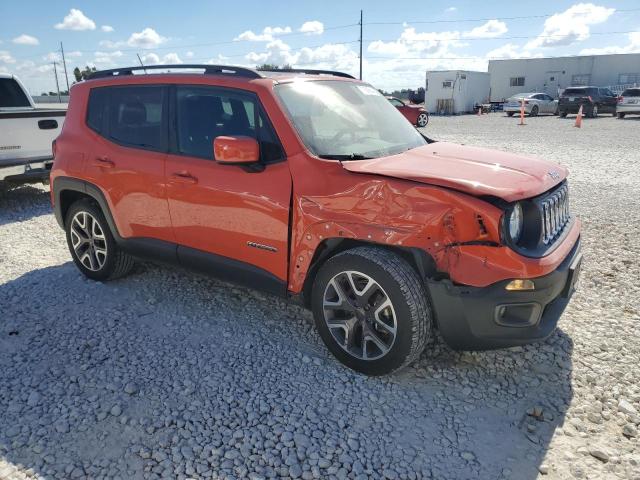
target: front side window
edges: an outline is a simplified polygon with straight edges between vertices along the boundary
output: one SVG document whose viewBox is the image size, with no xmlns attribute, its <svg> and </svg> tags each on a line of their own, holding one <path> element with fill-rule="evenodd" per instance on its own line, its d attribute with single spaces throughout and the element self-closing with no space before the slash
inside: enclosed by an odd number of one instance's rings
<svg viewBox="0 0 640 480">
<path fill-rule="evenodd" d="M 166 150 L 166 109 L 165 104 L 166 88 L 162 86 L 115 86 L 95 88 L 91 90 L 89 98 L 86 122 L 89 127 L 101 135 L 110 140 L 128 147 L 156 150 L 162 151 Z"/>
<path fill-rule="evenodd" d="M 384 96 L 371 86 L 353 82 L 329 80 L 314 81 L 298 80 L 293 82 L 276 85 L 275 90 L 289 118 L 309 151 L 318 157 L 345 160 L 353 159 L 374 158 L 396 154 L 427 144 L 426 140 Z"/>
<path fill-rule="evenodd" d="M 213 160 L 213 142 L 217 136 L 248 136 L 257 139 L 260 145 L 261 162 L 268 163 L 284 159 L 284 154 L 274 131 L 262 111 L 255 96 L 251 93 L 211 87 L 189 86 L 178 86 L 176 90 L 177 152 L 186 155 Z"/>
</svg>

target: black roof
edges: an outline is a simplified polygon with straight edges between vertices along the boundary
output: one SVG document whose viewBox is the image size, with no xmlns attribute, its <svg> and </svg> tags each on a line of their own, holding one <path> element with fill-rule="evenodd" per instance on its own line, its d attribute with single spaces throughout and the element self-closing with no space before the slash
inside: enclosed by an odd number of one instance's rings
<svg viewBox="0 0 640 480">
<path fill-rule="evenodd" d="M 128 75 L 133 75 L 133 71 L 142 71 L 146 73 L 149 70 L 203 70 L 205 74 L 224 75 L 242 77 L 251 79 L 264 78 L 270 77 L 269 73 L 278 74 L 285 74 L 290 73 L 308 75 L 327 75 L 353 79 L 354 77 L 348 74 L 341 72 L 327 70 L 305 69 L 289 69 L 265 71 L 241 67 L 221 65 L 193 64 L 180 64 L 176 65 L 166 65 L 136 66 L 97 71 L 92 73 L 87 79 L 105 78 Z"/>
</svg>

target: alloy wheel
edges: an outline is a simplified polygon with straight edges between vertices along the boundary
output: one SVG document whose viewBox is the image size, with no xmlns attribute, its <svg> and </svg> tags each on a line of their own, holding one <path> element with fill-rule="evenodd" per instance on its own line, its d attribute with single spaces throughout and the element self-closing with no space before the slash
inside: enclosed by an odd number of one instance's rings
<svg viewBox="0 0 640 480">
<path fill-rule="evenodd" d="M 72 246 L 75 254 L 80 263 L 86 268 L 91 271 L 99 271 L 105 264 L 107 257 L 107 244 L 103 229 L 95 218 L 89 213 L 85 211 L 79 211 L 72 219 L 70 227 L 70 234 Z"/>
<path fill-rule="evenodd" d="M 323 294 L 323 310 L 325 322 L 333 338 L 340 347 L 352 356 L 358 359 L 369 361 L 378 359 L 386 355 L 392 348 L 396 338 L 397 328 L 397 320 L 394 308 L 391 300 L 381 285 L 368 275 L 357 271 L 343 271 L 334 276 L 328 283 Z"/>
<path fill-rule="evenodd" d="M 417 123 L 419 127 L 424 127 L 428 124 L 428 120 L 429 120 L 428 116 L 426 113 L 422 113 L 418 116 Z"/>
</svg>

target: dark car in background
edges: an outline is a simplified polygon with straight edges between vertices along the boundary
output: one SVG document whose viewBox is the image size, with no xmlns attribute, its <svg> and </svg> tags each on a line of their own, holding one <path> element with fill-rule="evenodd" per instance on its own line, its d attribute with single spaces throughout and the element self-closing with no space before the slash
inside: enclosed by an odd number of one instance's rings
<svg viewBox="0 0 640 480">
<path fill-rule="evenodd" d="M 580 86 L 576 87 L 568 87 L 561 94 L 558 107 L 560 116 L 565 117 L 569 114 L 577 114 L 581 105 L 583 108 L 583 114 L 588 117 L 595 118 L 601 113 L 607 113 L 616 115 L 617 97 L 610 89 L 606 88 L 590 86 Z"/>
<path fill-rule="evenodd" d="M 628 114 L 640 114 L 640 87 L 636 87 L 630 88 L 624 90 L 621 95 L 618 99 L 617 109 L 616 110 L 618 118 L 624 118 Z"/>
<path fill-rule="evenodd" d="M 390 103 L 398 109 L 412 125 L 419 127 L 425 127 L 428 123 L 429 119 L 429 115 L 426 109 L 419 105 L 414 105 L 403 101 L 395 97 L 387 97 Z"/>
</svg>

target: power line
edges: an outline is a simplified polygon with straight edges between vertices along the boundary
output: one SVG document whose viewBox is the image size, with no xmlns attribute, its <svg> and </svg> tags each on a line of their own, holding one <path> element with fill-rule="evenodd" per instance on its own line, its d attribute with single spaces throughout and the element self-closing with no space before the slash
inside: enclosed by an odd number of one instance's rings
<svg viewBox="0 0 640 480">
<path fill-rule="evenodd" d="M 393 25 L 416 24 L 430 24 L 453 23 L 482 22 L 493 20 L 514 20 L 533 19 L 548 18 L 558 14 L 556 13 L 552 14 L 536 15 L 525 16 L 503 17 L 490 17 L 486 18 L 441 20 L 419 21 L 372 22 L 365 23 L 365 25 Z M 625 9 L 615 10 L 614 14 L 636 12 L 640 11 L 640 7 L 635 9 Z"/>
</svg>

